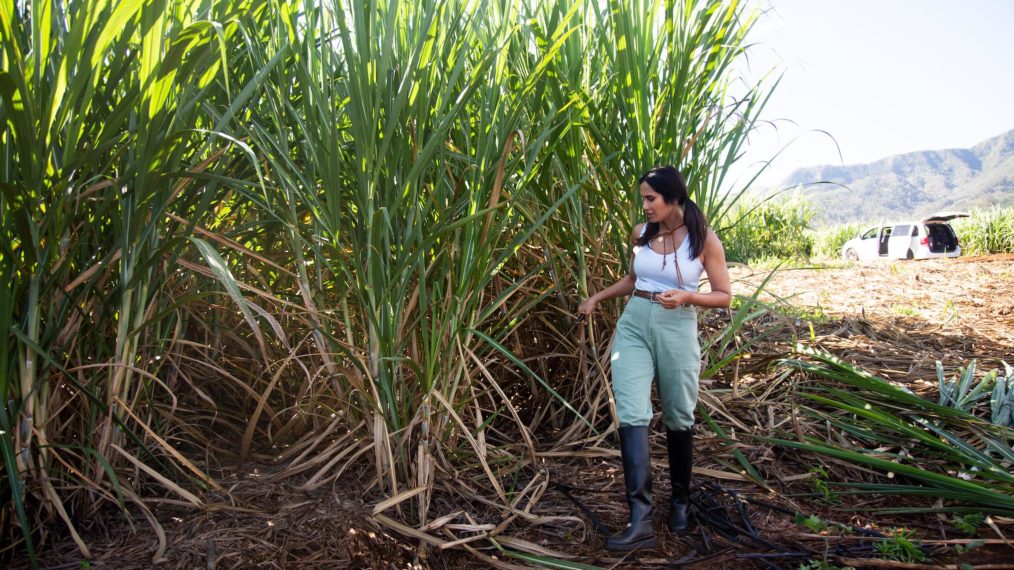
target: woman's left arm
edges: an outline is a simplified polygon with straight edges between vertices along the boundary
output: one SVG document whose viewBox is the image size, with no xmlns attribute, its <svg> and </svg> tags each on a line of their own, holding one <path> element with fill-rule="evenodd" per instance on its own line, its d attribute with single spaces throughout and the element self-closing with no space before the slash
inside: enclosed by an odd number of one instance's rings
<svg viewBox="0 0 1014 570">
<path fill-rule="evenodd" d="M 704 269 L 707 274 L 711 290 L 707 293 L 693 293 L 678 289 L 668 291 L 658 296 L 663 307 L 670 309 L 686 304 L 712 308 L 722 308 L 729 307 L 731 300 L 731 284 L 724 249 L 717 235 L 709 229 L 701 256 Z"/>
</svg>

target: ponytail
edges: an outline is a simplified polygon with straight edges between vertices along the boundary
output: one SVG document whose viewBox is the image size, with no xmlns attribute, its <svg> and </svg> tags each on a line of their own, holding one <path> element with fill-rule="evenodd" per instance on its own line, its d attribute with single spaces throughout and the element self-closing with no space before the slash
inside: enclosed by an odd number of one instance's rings
<svg viewBox="0 0 1014 570">
<path fill-rule="evenodd" d="M 687 198 L 684 205 L 684 222 L 688 231 L 688 237 L 690 240 L 691 252 L 690 259 L 697 259 L 703 251 L 708 229 L 705 217 L 703 213 L 697 205 L 691 200 Z"/>
</svg>

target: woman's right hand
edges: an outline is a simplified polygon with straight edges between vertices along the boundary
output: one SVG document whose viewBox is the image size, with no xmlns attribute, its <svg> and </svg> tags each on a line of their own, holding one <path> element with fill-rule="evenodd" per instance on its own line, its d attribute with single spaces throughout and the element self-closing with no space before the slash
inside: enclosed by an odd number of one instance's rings
<svg viewBox="0 0 1014 570">
<path fill-rule="evenodd" d="M 585 316 L 589 315 L 594 311 L 597 301 L 592 297 L 582 302 L 579 306 L 577 310 L 579 317 L 577 318 L 582 318 L 581 315 Z"/>
</svg>

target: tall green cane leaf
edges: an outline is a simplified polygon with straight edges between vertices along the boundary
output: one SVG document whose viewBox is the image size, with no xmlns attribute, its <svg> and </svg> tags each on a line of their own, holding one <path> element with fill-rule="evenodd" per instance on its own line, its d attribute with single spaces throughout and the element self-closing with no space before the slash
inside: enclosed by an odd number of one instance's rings
<svg viewBox="0 0 1014 570">
<path fill-rule="evenodd" d="M 922 481 L 942 491 L 958 493 L 965 500 L 974 502 L 989 511 L 1008 516 L 1014 515 L 1014 496 L 959 478 L 932 472 L 921 468 L 849 450 L 831 447 L 814 441 L 800 442 L 759 436 L 755 436 L 759 440 L 772 444 L 820 454 L 876 468 L 886 473 L 896 473 Z"/>
<path fill-rule="evenodd" d="M 237 305 L 246 321 L 261 347 L 263 355 L 267 353 L 263 336 L 259 324 L 256 319 L 240 289 L 238 282 L 224 260 L 213 247 L 203 239 L 195 237 L 188 237 L 189 241 L 194 244 L 205 259 L 209 268 L 219 282 L 226 290 L 229 295 Z"/>
<path fill-rule="evenodd" d="M 4 403 L 0 403 L 0 452 L 2 452 L 7 482 L 10 490 L 11 502 L 14 506 L 21 531 L 25 541 L 25 549 L 29 557 L 30 562 L 33 568 L 37 568 L 39 564 L 32 537 L 32 528 L 28 519 L 24 503 L 24 491 L 22 479 L 15 456 L 17 452 L 14 447 L 13 434 L 14 428 L 8 415 L 5 397 Z"/>
<path fill-rule="evenodd" d="M 559 401 L 589 428 L 595 433 L 598 433 L 594 426 L 564 398 L 546 381 L 529 367 L 508 349 L 489 336 L 478 330 L 472 329 L 470 332 L 482 339 L 494 348 L 522 370 L 541 384 L 553 397 Z"/>
</svg>

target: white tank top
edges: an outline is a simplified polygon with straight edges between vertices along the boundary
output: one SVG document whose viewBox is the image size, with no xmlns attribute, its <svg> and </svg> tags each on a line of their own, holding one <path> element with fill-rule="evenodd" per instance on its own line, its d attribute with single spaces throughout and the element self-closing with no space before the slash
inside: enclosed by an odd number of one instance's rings
<svg viewBox="0 0 1014 570">
<path fill-rule="evenodd" d="M 672 289 L 681 289 L 691 292 L 697 292 L 699 281 L 704 269 L 700 257 L 691 260 L 690 238 L 688 234 L 675 252 L 664 256 L 656 252 L 649 246 L 634 246 L 633 270 L 636 275 L 635 287 L 640 290 L 652 292 L 660 292 Z M 641 236 L 645 235 L 646 223 L 641 230 Z M 677 263 L 682 281 L 677 277 Z M 665 264 L 663 269 L 663 256 L 665 260 Z"/>
</svg>

